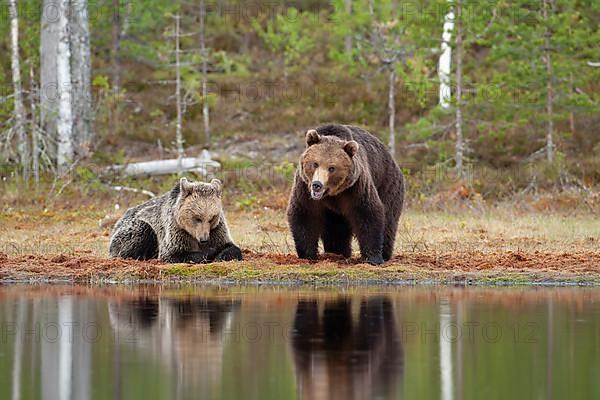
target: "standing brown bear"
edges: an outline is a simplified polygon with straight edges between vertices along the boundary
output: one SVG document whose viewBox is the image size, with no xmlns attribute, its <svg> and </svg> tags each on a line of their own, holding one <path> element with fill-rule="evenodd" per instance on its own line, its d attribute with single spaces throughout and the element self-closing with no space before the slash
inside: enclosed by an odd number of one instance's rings
<svg viewBox="0 0 600 400">
<path fill-rule="evenodd" d="M 351 244 L 352 234 L 357 238 L 362 256 L 366 262 L 377 265 L 391 259 L 399 218 L 403 209 L 404 191 L 404 180 L 402 172 L 383 143 L 368 132 L 355 126 L 331 124 L 308 131 L 306 135 L 307 148 L 301 157 L 295 178 L 287 213 L 298 256 L 305 259 L 317 259 L 318 239 L 322 239 L 325 252 L 351 257 Z"/>
</svg>

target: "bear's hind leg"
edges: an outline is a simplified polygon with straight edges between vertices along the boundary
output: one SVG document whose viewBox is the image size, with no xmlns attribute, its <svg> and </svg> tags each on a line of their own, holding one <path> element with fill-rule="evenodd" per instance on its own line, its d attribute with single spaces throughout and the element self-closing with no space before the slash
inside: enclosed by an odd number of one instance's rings
<svg viewBox="0 0 600 400">
<path fill-rule="evenodd" d="M 379 199 L 360 199 L 356 203 L 349 218 L 353 229 L 358 241 L 362 258 L 367 262 L 373 265 L 379 265 L 384 263 L 383 253 L 382 255 L 385 227 L 385 213 L 383 205 Z"/>
<path fill-rule="evenodd" d="M 384 235 L 384 239 L 382 253 L 383 258 L 385 261 L 389 261 L 393 254 L 399 217 L 397 216 L 386 215 L 386 221 Z"/>
<path fill-rule="evenodd" d="M 120 228 L 111 238 L 109 252 L 112 257 L 129 258 L 143 260 L 153 259 L 158 257 L 158 240 L 156 235 L 152 228 L 145 222 L 138 220 L 134 220 L 127 225 Z"/>
<path fill-rule="evenodd" d="M 385 224 L 383 250 L 382 253 L 384 260 L 387 261 L 392 257 L 394 249 L 394 245 L 397 233 L 398 226 L 403 207 L 404 193 L 404 188 L 402 180 L 392 180 L 393 184 L 384 191 L 383 194 L 382 200 L 385 205 Z"/>
<path fill-rule="evenodd" d="M 347 258 L 351 257 L 352 252 L 351 248 L 352 232 L 351 224 L 342 216 L 330 211 L 326 211 L 324 217 L 324 230 L 322 236 L 324 251 L 327 253 L 339 254 Z"/>
</svg>

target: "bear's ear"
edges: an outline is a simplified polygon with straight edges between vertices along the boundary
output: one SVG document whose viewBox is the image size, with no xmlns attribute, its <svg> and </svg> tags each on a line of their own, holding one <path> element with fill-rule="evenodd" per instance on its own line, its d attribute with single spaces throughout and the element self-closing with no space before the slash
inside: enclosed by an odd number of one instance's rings
<svg viewBox="0 0 600 400">
<path fill-rule="evenodd" d="M 317 131 L 313 129 L 307 131 L 306 135 L 306 139 L 307 147 L 320 143 L 321 139 L 321 138 Z"/>
<path fill-rule="evenodd" d="M 218 179 L 212 179 L 211 182 L 211 184 L 215 190 L 216 194 L 220 197 L 222 194 L 223 187 L 222 182 Z"/>
<path fill-rule="evenodd" d="M 351 141 L 347 141 L 344 145 L 344 150 L 351 158 L 357 153 L 359 148 L 359 144 L 356 141 L 352 140 Z"/>
<path fill-rule="evenodd" d="M 183 196 L 186 196 L 192 193 L 194 185 L 184 177 L 183 176 L 180 180 L 180 191 Z"/>
</svg>

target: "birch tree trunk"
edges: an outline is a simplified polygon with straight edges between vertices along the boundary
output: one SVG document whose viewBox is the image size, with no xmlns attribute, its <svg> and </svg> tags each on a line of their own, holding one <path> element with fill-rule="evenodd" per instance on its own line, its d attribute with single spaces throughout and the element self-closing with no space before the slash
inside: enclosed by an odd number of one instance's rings
<svg viewBox="0 0 600 400">
<path fill-rule="evenodd" d="M 24 179 L 27 179 L 29 170 L 29 148 L 25 131 L 25 112 L 22 93 L 22 85 L 20 69 L 19 46 L 19 26 L 17 8 L 17 0 L 9 0 L 9 10 L 11 22 L 11 57 L 12 79 L 14 94 L 14 111 L 15 129 L 17 133 L 17 138 L 18 142 L 17 146 L 19 157 Z"/>
<path fill-rule="evenodd" d="M 113 8 L 112 31 L 112 48 L 111 52 L 112 84 L 114 93 L 120 89 L 120 57 L 119 59 L 122 27 L 121 23 L 120 6 L 120 0 L 113 0 Z"/>
<path fill-rule="evenodd" d="M 120 51 L 122 28 L 123 30 L 120 11 L 120 0 L 113 0 L 112 40 L 111 59 L 112 67 L 112 91 L 115 99 L 119 99 L 120 88 L 121 84 L 120 58 L 119 57 Z M 119 129 L 120 111 L 118 101 L 117 104 L 112 108 L 111 119 L 114 131 L 118 133 Z"/>
<path fill-rule="evenodd" d="M 59 25 L 53 14 L 51 17 L 51 10 L 56 10 L 56 0 L 44 0 L 43 5 L 43 12 L 41 20 L 40 45 L 40 128 L 44 135 L 46 135 L 48 148 L 46 149 L 47 155 L 55 161 L 57 153 L 57 147 L 56 143 L 57 135 L 57 123 L 59 96 L 60 93 L 57 80 L 57 59 L 56 55 L 58 44 L 58 31 Z"/>
<path fill-rule="evenodd" d="M 32 149 L 32 164 L 34 179 L 37 184 L 39 181 L 39 176 L 40 166 L 39 162 L 40 152 L 40 142 L 39 138 L 40 132 L 38 122 L 36 103 L 39 101 L 38 90 L 35 83 L 33 65 L 30 65 L 30 110 L 31 114 L 30 121 L 30 125 Z"/>
<path fill-rule="evenodd" d="M 554 134 L 553 113 L 553 72 L 551 59 L 550 46 L 551 32 L 547 25 L 546 28 L 544 38 L 544 48 L 547 86 L 546 109 L 548 121 L 547 120 L 546 141 L 546 152 L 547 160 L 550 164 L 554 162 L 554 147 L 553 138 Z M 548 0 L 543 0 L 543 17 L 546 24 L 549 24 L 548 7 Z"/>
<path fill-rule="evenodd" d="M 388 100 L 389 122 L 389 149 L 391 153 L 392 157 L 395 157 L 395 151 L 396 147 L 395 138 L 395 83 L 396 77 L 395 64 L 393 61 L 389 66 L 390 70 L 389 70 L 388 93 Z"/>
<path fill-rule="evenodd" d="M 182 114 L 183 102 L 181 94 L 181 66 L 180 33 L 180 15 L 178 14 L 174 17 L 176 22 L 175 32 L 176 50 L 175 48 L 176 62 L 176 105 L 177 109 L 176 132 L 176 144 L 178 157 L 178 161 L 180 165 L 180 171 L 181 169 L 181 163 L 184 156 L 184 143 L 182 133 Z"/>
<path fill-rule="evenodd" d="M 570 111 L 569 116 L 569 123 L 570 133 L 575 134 L 576 127 L 575 120 L 575 116 L 573 111 Z M 575 87 L 573 73 L 571 73 L 573 72 L 569 73 L 569 89 L 571 93 L 575 93 Z"/>
<path fill-rule="evenodd" d="M 58 44 L 56 54 L 56 62 L 57 82 L 59 90 L 58 119 L 57 117 L 57 162 L 58 166 L 62 166 L 73 161 L 74 155 L 73 125 L 72 90 L 71 67 L 70 63 L 71 57 L 69 23 L 68 18 L 69 18 L 70 0 L 61 0 L 57 3 L 60 7 L 61 13 L 58 23 Z"/>
<path fill-rule="evenodd" d="M 83 0 L 73 4 L 70 0 L 44 0 L 40 44 L 40 62 L 41 66 L 40 97 L 41 130 L 50 140 L 46 142 L 50 144 L 57 143 L 48 156 L 54 158 L 59 166 L 73 161 L 76 156 L 85 156 L 93 139 L 93 107 L 91 95 L 91 60 L 87 1 Z"/>
<path fill-rule="evenodd" d="M 125 16 L 120 18 L 121 25 L 120 40 L 121 41 L 128 35 L 129 29 L 129 20 L 130 16 L 136 12 L 136 3 L 132 3 L 131 0 L 123 0 L 123 8 L 125 11 Z M 119 48 L 120 50 L 120 43 Z"/>
<path fill-rule="evenodd" d="M 210 146 L 211 142 L 208 96 L 207 83 L 207 58 L 205 30 L 206 9 L 204 0 L 200 0 L 200 46 L 202 58 L 202 87 L 203 109 L 203 117 L 205 141 L 206 146 Z"/>
<path fill-rule="evenodd" d="M 346 55 L 351 55 L 352 53 L 353 47 L 353 43 L 352 34 L 350 33 L 346 35 L 344 43 L 345 51 Z M 352 0 L 345 0 L 344 3 L 345 7 L 345 11 L 348 16 L 348 17 L 351 21 L 352 7 Z"/>
<path fill-rule="evenodd" d="M 440 81 L 439 98 L 439 103 L 443 109 L 447 109 L 450 107 L 451 91 L 450 83 L 451 61 L 451 57 L 452 49 L 450 43 L 452 32 L 454 28 L 455 18 L 454 12 L 450 11 L 445 17 L 442 36 L 441 51 L 438 67 L 438 76 Z M 453 0 L 449 0 L 450 4 Z"/>
<path fill-rule="evenodd" d="M 75 156 L 84 157 L 88 155 L 93 138 L 93 104 L 91 92 L 91 69 L 90 36 L 88 21 L 88 5 L 86 0 L 78 0 L 71 5 L 73 10 L 69 23 L 71 59 L 71 81 L 72 87 L 71 94 L 73 121 L 73 143 L 75 147 Z"/>
<path fill-rule="evenodd" d="M 461 17 L 460 2 L 457 0 L 456 29 L 456 71 L 455 75 L 456 85 L 456 138 L 455 157 L 456 171 L 459 177 L 462 177 L 464 173 L 463 165 L 464 149 L 463 124 L 462 105 L 463 68 L 463 34 Z"/>
</svg>

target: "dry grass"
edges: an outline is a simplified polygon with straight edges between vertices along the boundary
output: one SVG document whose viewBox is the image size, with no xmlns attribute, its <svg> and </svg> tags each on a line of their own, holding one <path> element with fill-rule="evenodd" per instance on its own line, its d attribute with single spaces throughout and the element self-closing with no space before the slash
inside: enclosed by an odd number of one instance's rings
<svg viewBox="0 0 600 400">
<path fill-rule="evenodd" d="M 600 282 L 600 220 L 587 215 L 571 216 L 537 213 L 518 214 L 508 209 L 496 209 L 492 211 L 451 213 L 441 212 L 408 211 L 401 219 L 395 258 L 383 267 L 372 267 L 360 263 L 356 244 L 354 258 L 347 260 L 325 256 L 318 263 L 308 263 L 295 258 L 292 242 L 282 210 L 264 208 L 246 212 L 235 210 L 229 212 L 228 217 L 235 238 L 247 254 L 243 263 L 221 263 L 199 266 L 169 265 L 110 260 L 106 258 L 110 227 L 99 227 L 98 222 L 106 213 L 91 207 L 74 211 L 13 211 L 0 214 L 0 279 L 34 280 L 47 278 L 85 281 L 141 279 L 146 280 L 210 280 L 316 282 L 408 281 L 412 282 L 435 281 L 449 282 L 464 281 L 505 283 L 538 282 L 568 282 L 591 283 Z"/>
<path fill-rule="evenodd" d="M 502 209 L 493 211 L 452 213 L 442 212 L 408 211 L 402 216 L 397 238 L 396 254 L 420 252 L 509 252 L 547 252 L 598 251 L 600 247 L 600 220 L 590 215 L 569 216 L 538 213 L 517 214 Z M 103 212 L 91 208 L 87 210 L 67 211 L 16 212 L 0 214 L 0 252 L 8 254 L 87 254 L 101 257 L 107 254 L 110 227 L 99 227 L 98 221 L 104 216 Z M 290 254 L 294 249 L 284 214 L 281 210 L 264 208 L 247 212 L 237 210 L 228 212 L 228 221 L 234 236 L 242 248 L 259 253 Z M 357 255 L 357 246 L 354 242 L 354 248 Z"/>
</svg>

